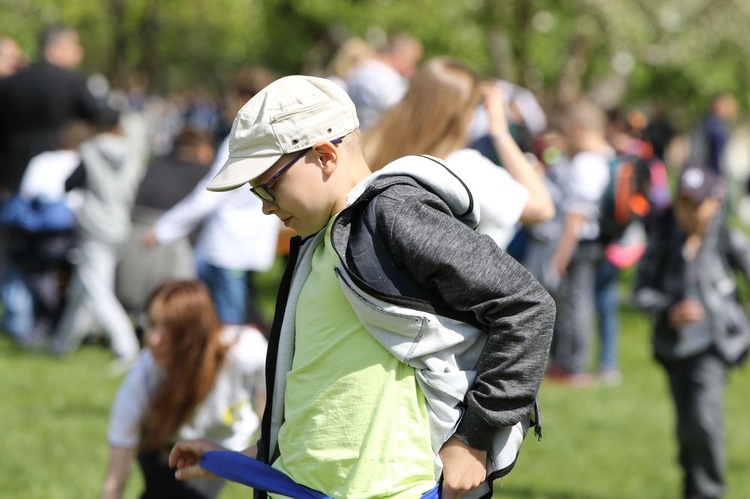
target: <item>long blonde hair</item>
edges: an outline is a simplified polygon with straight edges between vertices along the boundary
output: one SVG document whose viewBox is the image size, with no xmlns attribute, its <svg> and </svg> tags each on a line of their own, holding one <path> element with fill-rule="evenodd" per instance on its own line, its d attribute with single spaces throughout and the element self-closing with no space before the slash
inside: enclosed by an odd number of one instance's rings
<svg viewBox="0 0 750 499">
<path fill-rule="evenodd" d="M 147 308 L 149 312 L 159 310 L 165 321 L 164 326 L 168 333 L 170 355 L 165 370 L 165 377 L 155 392 L 145 419 L 140 447 L 145 450 L 158 449 L 169 443 L 176 435 L 179 429 L 190 417 L 210 391 L 226 357 L 227 346 L 222 343 L 220 337 L 222 328 L 208 289 L 203 282 L 195 280 L 172 280 L 164 283 L 155 290 L 149 299 Z"/>
<path fill-rule="evenodd" d="M 453 58 L 444 56 L 430 59 L 412 77 L 409 89 L 403 99 L 393 107 L 386 111 L 375 125 L 364 133 L 365 154 L 371 169 L 375 171 L 397 158 L 411 154 L 428 154 L 442 158 L 466 145 L 468 128 L 476 107 L 480 101 L 479 78 L 468 66 Z"/>
</svg>

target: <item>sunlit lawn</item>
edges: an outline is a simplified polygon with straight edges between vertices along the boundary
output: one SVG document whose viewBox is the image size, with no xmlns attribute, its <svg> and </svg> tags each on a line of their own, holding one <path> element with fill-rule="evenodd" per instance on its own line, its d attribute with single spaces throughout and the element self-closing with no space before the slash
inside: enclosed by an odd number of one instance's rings
<svg viewBox="0 0 750 499">
<path fill-rule="evenodd" d="M 583 390 L 543 384 L 542 401 L 544 434 L 541 443 L 530 436 L 525 443 L 515 470 L 497 488 L 496 497 L 568 499 L 593 498 L 679 498 L 680 481 L 672 432 L 673 416 L 663 373 L 650 356 L 647 320 L 638 313 L 624 310 L 621 355 L 624 383 L 616 388 L 596 387 Z M 69 359 L 62 360 L 18 350 L 9 338 L 2 336 L 0 343 L 0 497 L 31 499 L 76 499 L 97 497 L 105 466 L 107 447 L 105 438 L 109 407 L 120 378 L 107 375 L 107 364 L 112 358 L 107 350 L 99 346 L 87 345 Z M 750 398 L 745 395 L 750 385 L 750 372 L 745 368 L 734 372 L 731 378 L 726 407 L 730 498 L 745 498 L 750 490 Z M 238 485 L 232 485 L 225 490 L 224 498 L 248 498 L 252 492 Z M 126 497 L 137 498 L 142 484 L 139 473 L 135 467 Z M 264 297 L 264 309 L 269 310 L 271 300 Z M 274 286 L 265 283 L 264 293 Z"/>
</svg>

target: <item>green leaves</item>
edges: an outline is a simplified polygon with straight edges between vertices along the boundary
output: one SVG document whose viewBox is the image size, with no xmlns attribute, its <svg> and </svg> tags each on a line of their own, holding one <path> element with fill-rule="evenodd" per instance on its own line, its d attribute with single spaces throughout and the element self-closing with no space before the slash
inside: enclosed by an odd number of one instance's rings
<svg viewBox="0 0 750 499">
<path fill-rule="evenodd" d="M 121 86 L 129 74 L 139 71 L 161 91 L 193 85 L 223 88 L 240 65 L 263 64 L 283 74 L 298 72 L 321 74 L 337 46 L 349 36 L 369 37 L 395 30 L 406 30 L 424 41 L 425 57 L 448 54 L 466 61 L 484 77 L 504 77 L 532 88 L 550 106 L 559 100 L 562 89 L 586 93 L 616 77 L 625 80 L 625 104 L 639 104 L 654 97 L 690 110 L 704 109 L 708 95 L 721 90 L 740 94 L 750 82 L 750 32 L 745 28 L 750 18 L 750 8 L 745 3 L 727 0 L 668 0 L 611 2 L 607 0 L 407 0 L 105 0 L 101 2 L 82 2 L 78 0 L 0 0 L 0 33 L 16 37 L 32 59 L 36 51 L 36 35 L 44 23 L 63 22 L 78 27 L 87 53 L 84 65 L 88 72 L 103 72 Z M 676 73 L 690 80 L 673 86 L 663 84 Z"/>
</svg>

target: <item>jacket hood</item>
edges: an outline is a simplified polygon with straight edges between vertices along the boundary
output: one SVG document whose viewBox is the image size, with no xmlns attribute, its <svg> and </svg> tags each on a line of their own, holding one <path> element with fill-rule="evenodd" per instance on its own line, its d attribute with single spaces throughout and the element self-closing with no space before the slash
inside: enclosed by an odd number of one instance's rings
<svg viewBox="0 0 750 499">
<path fill-rule="evenodd" d="M 91 144 L 106 161 L 114 168 L 119 168 L 128 155 L 128 145 L 123 137 L 116 135 L 107 133 L 103 133 L 91 140 Z M 85 148 L 83 155 L 86 156 Z"/>
<path fill-rule="evenodd" d="M 479 204 L 469 189 L 466 183 L 440 159 L 426 155 L 412 155 L 395 160 L 369 176 L 354 188 L 348 196 L 347 205 L 351 204 L 369 188 L 384 184 L 393 177 L 404 176 L 411 177 L 426 189 L 438 196 L 448 205 L 455 217 L 471 228 L 476 228 L 479 223 L 480 217 Z"/>
</svg>

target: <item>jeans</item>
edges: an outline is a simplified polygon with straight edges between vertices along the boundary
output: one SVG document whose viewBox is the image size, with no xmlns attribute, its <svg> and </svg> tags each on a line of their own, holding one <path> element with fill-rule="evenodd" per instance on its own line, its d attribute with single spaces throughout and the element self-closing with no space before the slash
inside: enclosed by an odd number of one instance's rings
<svg viewBox="0 0 750 499">
<path fill-rule="evenodd" d="M 608 370 L 618 370 L 619 316 L 618 283 L 619 270 L 605 258 L 597 270 L 595 290 L 595 303 L 599 320 L 598 329 L 600 340 L 600 350 L 599 369 L 603 371 Z"/>
<path fill-rule="evenodd" d="M 0 300 L 2 304 L 2 327 L 18 340 L 22 340 L 32 329 L 34 322 L 33 300 L 22 270 L 5 254 L 0 257 L 5 259 L 4 275 L 0 279 Z"/>
<path fill-rule="evenodd" d="M 712 348 L 705 352 L 691 358 L 671 363 L 666 367 L 677 420 L 676 431 L 679 448 L 679 462 L 683 472 L 683 498 L 718 498 L 723 496 L 725 487 L 724 478 L 726 467 L 724 421 L 724 395 L 728 377 L 729 366 Z"/>
<path fill-rule="evenodd" d="M 576 375 L 585 373 L 588 362 L 593 331 L 592 322 L 595 304 L 595 287 L 597 270 L 601 265 L 603 257 L 603 247 L 596 242 L 581 242 L 575 251 L 555 296 L 558 307 L 557 319 L 555 325 L 552 349 L 552 361 L 570 374 Z"/>
<path fill-rule="evenodd" d="M 208 286 L 216 307 L 219 318 L 225 324 L 244 324 L 247 319 L 247 307 L 249 296 L 249 272 L 242 269 L 230 269 L 219 267 L 209 263 L 202 258 L 198 256 L 196 262 L 198 277 Z"/>
</svg>

